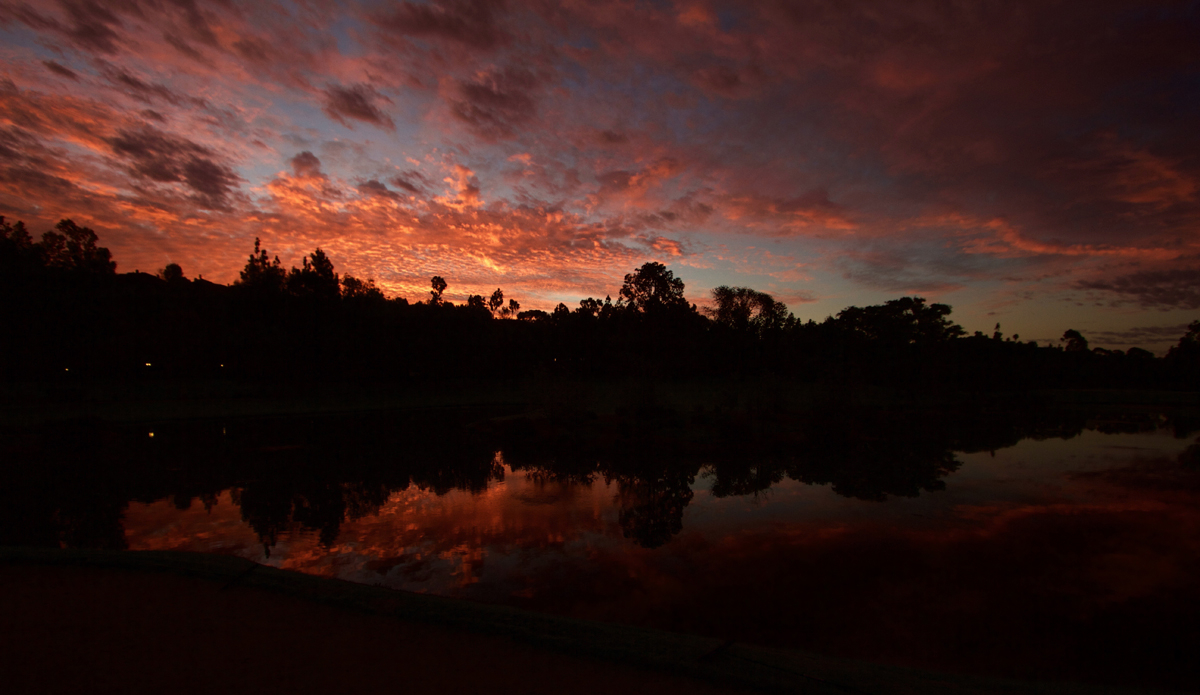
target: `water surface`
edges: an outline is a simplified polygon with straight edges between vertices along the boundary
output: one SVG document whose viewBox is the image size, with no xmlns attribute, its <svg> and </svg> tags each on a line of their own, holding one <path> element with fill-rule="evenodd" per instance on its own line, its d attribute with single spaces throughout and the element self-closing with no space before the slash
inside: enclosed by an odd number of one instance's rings
<svg viewBox="0 0 1200 695">
<path fill-rule="evenodd" d="M 917 666 L 1017 677 L 1193 687 L 1200 612 L 1200 482 L 1195 437 L 1187 425 L 1158 413 L 1044 415 L 989 425 L 969 416 L 948 425 L 931 414 L 878 412 L 844 416 L 852 425 L 753 430 L 753 423 L 738 423 L 743 440 L 688 449 L 691 424 L 675 422 L 631 434 L 610 423 L 589 424 L 596 438 L 531 433 L 546 424 L 499 418 L 505 428 L 398 427 L 384 420 L 363 424 L 296 422 L 215 424 L 89 434 L 101 456 L 134 467 L 121 475 L 65 473 L 35 482 L 50 499 L 50 530 L 25 520 L 23 533 L 64 544 L 225 553 L 301 572 L 570 615 L 707 634 L 728 639 Z M 62 462 L 73 449 L 25 443 L 27 455 Z M 525 434 L 501 437 L 509 424 Z"/>
</svg>

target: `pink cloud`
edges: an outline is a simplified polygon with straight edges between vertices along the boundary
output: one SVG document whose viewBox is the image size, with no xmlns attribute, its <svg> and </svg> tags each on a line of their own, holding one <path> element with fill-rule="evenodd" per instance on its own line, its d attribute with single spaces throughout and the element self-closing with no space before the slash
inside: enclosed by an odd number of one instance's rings
<svg viewBox="0 0 1200 695">
<path fill-rule="evenodd" d="M 0 116 L 6 155 L 0 213 L 47 224 L 58 214 L 92 220 L 125 268 L 173 258 L 218 278 L 231 278 L 255 235 L 297 255 L 314 242 L 339 247 L 344 266 L 406 293 L 439 264 L 462 278 L 452 291 L 495 283 L 537 296 L 598 293 L 637 262 L 654 256 L 730 273 L 728 285 L 758 272 L 797 296 L 837 293 L 796 284 L 825 282 L 818 270 L 865 290 L 939 289 L 1003 282 L 1035 295 L 1073 288 L 1121 302 L 1190 302 L 1185 287 L 1200 246 L 1200 139 L 1192 125 L 1200 114 L 1187 86 L 1199 58 L 1193 20 L 1173 6 L 1101 1 L 1085 13 L 1053 5 L 1020 2 L 989 10 L 924 1 L 900 4 L 680 2 L 665 4 L 576 0 L 554 4 L 463 0 L 373 5 L 211 2 L 35 3 L 3 0 L 0 23 L 29 39 L 7 47 Z M 714 250 L 724 244 L 740 256 L 765 239 L 791 244 L 779 257 L 808 253 L 802 271 L 722 261 Z M 315 168 L 291 158 L 305 151 L 321 163 Z M 1140 264 L 1114 276 L 1111 264 Z"/>
</svg>

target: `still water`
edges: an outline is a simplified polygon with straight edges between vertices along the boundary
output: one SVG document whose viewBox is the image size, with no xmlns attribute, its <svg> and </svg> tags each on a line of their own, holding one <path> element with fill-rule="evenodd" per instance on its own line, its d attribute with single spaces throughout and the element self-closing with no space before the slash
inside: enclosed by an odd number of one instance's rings
<svg viewBox="0 0 1200 695">
<path fill-rule="evenodd" d="M 518 437 L 417 426 L 392 439 L 378 433 L 390 423 L 211 423 L 88 435 L 123 474 L 68 472 L 32 483 L 48 496 L 55 487 L 82 486 L 33 514 L 55 528 L 24 519 L 24 534 L 47 543 L 230 554 L 300 572 L 600 620 L 629 623 L 897 664 L 1014 677 L 1195 688 L 1200 608 L 1200 472 L 1194 428 L 1160 412 L 1055 415 L 985 424 L 970 415 L 947 425 L 945 417 L 910 413 L 853 414 L 854 425 L 746 431 L 730 446 L 705 443 L 692 450 L 680 442 L 711 430 L 684 422 L 665 438 L 613 429 L 635 445 L 613 445 L 600 422 L 588 424 L 595 436 L 562 438 L 562 428 L 517 423 Z M 63 463 L 73 450 L 25 441 L 24 452 Z"/>
</svg>

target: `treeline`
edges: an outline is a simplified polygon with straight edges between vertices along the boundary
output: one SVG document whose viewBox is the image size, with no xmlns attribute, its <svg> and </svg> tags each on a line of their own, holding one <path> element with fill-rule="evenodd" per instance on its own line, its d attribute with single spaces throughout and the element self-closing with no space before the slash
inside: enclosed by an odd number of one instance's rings
<svg viewBox="0 0 1200 695">
<path fill-rule="evenodd" d="M 320 248 L 302 260 L 302 267 L 285 270 L 257 241 L 237 282 L 227 286 L 188 277 L 173 263 L 156 274 L 121 274 L 93 231 L 65 219 L 35 243 L 23 224 L 0 221 L 0 343 L 5 381 L 201 378 L 310 387 L 346 381 L 388 385 L 417 381 L 508 380 L 544 376 L 587 378 L 684 379 L 764 376 L 802 382 L 994 389 L 1061 387 L 1154 388 L 1195 389 L 1200 380 L 1200 321 L 1194 323 L 1164 359 L 1136 347 L 1125 352 L 1090 348 L 1084 335 L 1066 330 L 1063 346 L 1041 346 L 996 333 L 968 335 L 950 319 L 951 307 L 910 296 L 867 307 L 850 307 L 821 322 L 798 320 L 768 294 L 747 288 L 721 287 L 713 291 L 711 308 L 699 309 L 684 298 L 684 283 L 659 263 L 647 263 L 626 276 L 616 300 L 587 298 L 573 308 L 560 304 L 554 311 L 524 310 L 498 288 L 489 298 L 476 294 L 460 305 L 444 299 L 447 281 L 434 276 L 428 299 L 387 298 L 372 281 L 339 274 Z"/>
</svg>

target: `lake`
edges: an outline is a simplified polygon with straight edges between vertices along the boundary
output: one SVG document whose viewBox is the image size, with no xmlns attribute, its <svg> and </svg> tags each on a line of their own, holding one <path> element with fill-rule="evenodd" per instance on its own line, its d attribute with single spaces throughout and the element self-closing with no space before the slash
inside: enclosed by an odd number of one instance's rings
<svg viewBox="0 0 1200 695">
<path fill-rule="evenodd" d="M 435 414 L 394 413 L 120 425 L 95 422 L 60 424 L 6 437 L 4 544 L 198 551 L 242 556 L 272 566 L 325 576 L 596 620 L 620 622 L 895 664 L 1011 677 L 1192 688 L 1200 681 L 1200 452 L 1195 414 L 1142 409 L 1117 410 L 833 408 L 808 413 L 631 411 L 610 416 L 453 410 Z"/>
</svg>

